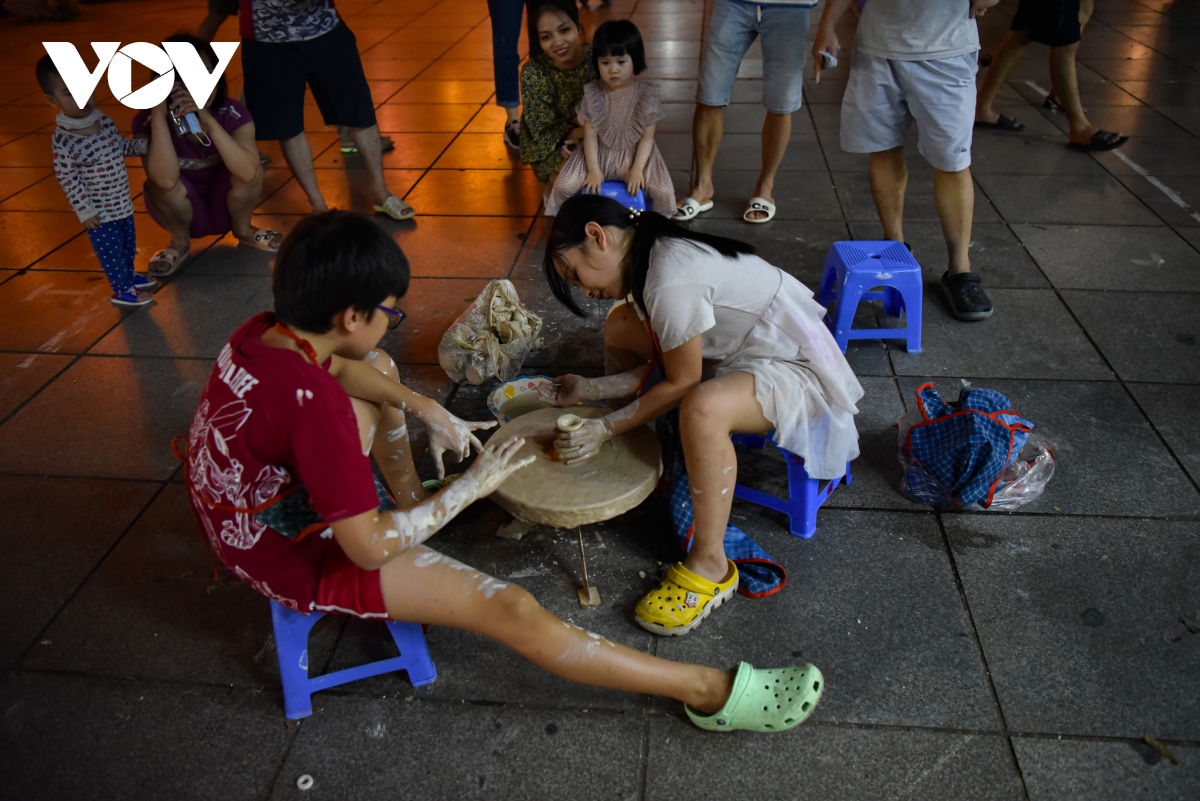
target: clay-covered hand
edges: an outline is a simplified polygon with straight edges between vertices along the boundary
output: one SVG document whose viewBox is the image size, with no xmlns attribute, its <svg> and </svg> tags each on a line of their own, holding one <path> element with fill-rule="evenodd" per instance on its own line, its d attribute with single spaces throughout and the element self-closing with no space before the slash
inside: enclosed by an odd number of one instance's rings
<svg viewBox="0 0 1200 801">
<path fill-rule="evenodd" d="M 554 406 L 568 406 L 589 399 L 588 390 L 591 383 L 590 379 L 576 375 L 570 374 L 561 376 L 552 382 L 545 382 L 538 384 L 536 392 L 541 400 Z"/>
<path fill-rule="evenodd" d="M 613 437 L 613 430 L 603 418 L 586 419 L 579 428 L 568 432 L 561 432 L 555 444 L 559 460 L 569 465 L 576 464 L 596 455 L 604 443 Z"/>
<path fill-rule="evenodd" d="M 472 444 L 479 451 L 483 451 L 483 445 L 473 432 L 477 430 L 493 428 L 498 424 L 494 421 L 490 422 L 465 421 L 450 413 L 438 404 L 430 403 L 428 408 L 416 414 L 428 430 L 430 451 L 436 465 L 438 479 L 445 477 L 443 454 L 448 452 L 461 461 L 469 456 Z"/>
<path fill-rule="evenodd" d="M 469 480 L 474 483 L 474 493 L 476 499 L 489 495 L 494 491 L 512 474 L 535 461 L 533 455 L 517 460 L 516 455 L 525 442 L 524 438 L 503 439 L 502 435 L 497 435 L 488 443 L 474 463 L 459 481 Z"/>
</svg>

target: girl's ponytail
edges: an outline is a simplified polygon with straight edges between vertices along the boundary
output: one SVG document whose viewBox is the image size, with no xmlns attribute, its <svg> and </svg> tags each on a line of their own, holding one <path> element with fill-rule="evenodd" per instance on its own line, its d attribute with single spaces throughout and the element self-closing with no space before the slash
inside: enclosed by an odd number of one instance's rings
<svg viewBox="0 0 1200 801">
<path fill-rule="evenodd" d="M 584 228 L 588 222 L 595 222 L 602 226 L 634 231 L 633 238 L 627 257 L 631 267 L 632 292 L 637 306 L 646 313 L 644 294 L 652 249 L 660 239 L 669 238 L 706 245 L 727 258 L 755 253 L 753 246 L 740 241 L 691 230 L 658 213 L 631 211 L 616 200 L 593 194 L 580 194 L 568 198 L 561 207 L 552 225 L 543 262 L 544 271 L 552 294 L 571 311 L 580 317 L 587 314 L 576 302 L 570 285 L 557 271 L 556 264 L 561 254 L 583 244 L 586 239 Z"/>
</svg>

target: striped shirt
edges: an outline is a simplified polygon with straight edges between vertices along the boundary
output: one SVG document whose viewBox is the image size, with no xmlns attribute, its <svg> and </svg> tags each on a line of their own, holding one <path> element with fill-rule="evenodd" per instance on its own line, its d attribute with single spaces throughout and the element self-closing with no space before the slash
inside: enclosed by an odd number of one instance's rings
<svg viewBox="0 0 1200 801">
<path fill-rule="evenodd" d="M 145 141 L 125 140 L 110 117 L 100 113 L 100 131 L 93 134 L 81 135 L 59 127 L 53 132 L 51 141 L 55 174 L 69 201 L 81 222 L 98 215 L 101 223 L 116 221 L 132 215 L 134 211 L 124 157 L 143 155 L 146 151 Z"/>
</svg>

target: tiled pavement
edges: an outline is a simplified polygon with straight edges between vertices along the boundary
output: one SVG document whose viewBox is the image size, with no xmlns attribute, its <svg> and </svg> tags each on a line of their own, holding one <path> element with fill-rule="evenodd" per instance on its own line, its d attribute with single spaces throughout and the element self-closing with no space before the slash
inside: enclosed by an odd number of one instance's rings
<svg viewBox="0 0 1200 801">
<path fill-rule="evenodd" d="M 541 673 L 490 641 L 444 628 L 428 633 L 439 680 L 417 691 L 395 674 L 317 695 L 313 718 L 285 728 L 266 602 L 230 577 L 212 581 L 167 440 L 184 429 L 219 344 L 240 320 L 270 303 L 268 260 L 222 240 L 196 243 L 201 254 L 142 311 L 118 312 L 84 236 L 51 177 L 47 132 L 53 120 L 31 77 L 43 38 L 154 40 L 203 18 L 204 3 L 126 1 L 85 5 L 84 20 L 55 26 L 0 19 L 0 423 L 0 798 L 489 798 L 1194 799 L 1200 796 L 1200 640 L 1179 619 L 1200 620 L 1200 358 L 1200 57 L 1200 8 L 1183 0 L 1101 0 L 1081 48 L 1080 83 L 1093 121 L 1133 135 L 1123 152 L 1089 156 L 1064 149 L 1063 117 L 1039 108 L 1048 81 L 1044 48 L 1030 53 L 1004 91 L 1002 109 L 1028 124 L 1021 135 L 980 133 L 973 149 L 977 197 L 973 257 L 998 306 L 987 323 L 957 324 L 934 293 L 926 306 L 924 354 L 872 342 L 850 352 L 865 387 L 855 484 L 834 494 L 811 541 L 790 538 L 775 515 L 738 503 L 733 514 L 790 572 L 789 588 L 766 601 L 736 600 L 688 638 L 657 641 L 631 624 L 632 607 L 671 554 L 652 505 L 585 532 L 604 605 L 586 612 L 575 604 L 573 540 L 544 530 L 518 544 L 492 536 L 504 513 L 482 502 L 436 540 L 442 549 L 505 578 L 515 573 L 553 611 L 638 649 L 712 664 L 817 662 L 829 687 L 812 720 L 791 734 L 712 736 L 689 726 L 677 704 L 571 685 Z M 384 129 L 398 144 L 385 159 L 392 188 L 421 210 L 416 223 L 381 222 L 410 254 L 415 274 L 405 328 L 384 342 L 414 386 L 468 416 L 486 417 L 479 388 L 452 388 L 436 365 L 435 344 L 450 321 L 488 279 L 508 275 L 548 324 L 547 346 L 528 360 L 536 370 L 599 369 L 599 320 L 577 321 L 554 306 L 539 277 L 539 186 L 502 146 L 490 75 L 490 33 L 482 0 L 338 0 L 358 37 Z M 761 69 L 752 52 L 735 91 L 717 171 L 718 205 L 696 227 L 749 239 L 772 261 L 813 285 L 831 241 L 878 235 L 862 159 L 837 147 L 843 67 L 809 90 L 777 190 L 779 220 L 753 228 L 736 220 L 754 185 Z M 952 396 L 966 382 L 1005 391 L 1056 447 L 1059 472 L 1042 498 L 1016 514 L 938 514 L 900 497 L 892 424 L 926 377 Z M 683 190 L 690 159 L 689 130 L 705 3 L 701 0 L 617 0 L 603 15 L 630 15 L 641 26 L 668 111 L 658 138 Z M 314 631 L 312 663 L 328 670 L 385 653 L 379 625 L 327 618 Z M 913 155 L 908 232 L 932 283 L 945 267 L 927 171 Z M 361 170 L 341 157 L 313 107 L 308 117 L 321 183 L 331 203 L 362 207 Z M 307 209 L 276 148 L 259 220 L 286 229 Z M 1001 37 L 1016 3 L 1007 0 L 981 24 L 987 53 Z M 140 265 L 166 238 L 139 213 Z M 745 480 L 779 488 L 772 465 L 747 458 Z M 1139 741 L 1149 733 L 1181 759 L 1176 766 Z M 132 113 L 107 99 L 103 106 L 125 127 Z M 294 784 L 306 772 L 317 784 L 304 794 Z"/>
</svg>

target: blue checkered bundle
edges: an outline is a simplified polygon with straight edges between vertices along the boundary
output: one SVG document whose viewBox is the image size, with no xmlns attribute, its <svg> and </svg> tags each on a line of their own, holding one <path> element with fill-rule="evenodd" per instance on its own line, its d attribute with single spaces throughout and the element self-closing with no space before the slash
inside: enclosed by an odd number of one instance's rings
<svg viewBox="0 0 1200 801">
<path fill-rule="evenodd" d="M 977 504 L 986 509 L 991 503 L 1002 473 L 1016 459 L 1029 437 L 1034 425 L 1016 413 L 1007 397 L 993 390 L 965 387 L 956 402 L 949 404 L 942 400 L 933 384 L 924 384 L 916 391 L 917 409 L 923 417 L 910 428 L 901 447 L 901 460 L 905 468 L 902 490 L 910 500 L 937 506 L 963 508 Z"/>
</svg>

